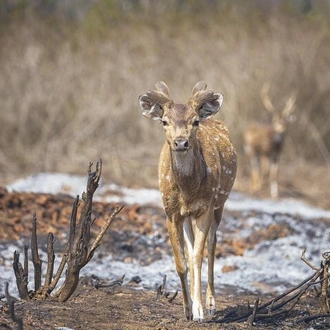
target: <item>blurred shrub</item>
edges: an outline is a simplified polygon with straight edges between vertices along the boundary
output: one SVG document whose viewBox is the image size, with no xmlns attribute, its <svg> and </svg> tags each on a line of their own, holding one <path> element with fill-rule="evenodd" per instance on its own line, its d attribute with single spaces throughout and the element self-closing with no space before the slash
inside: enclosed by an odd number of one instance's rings
<svg viewBox="0 0 330 330">
<path fill-rule="evenodd" d="M 5 180 L 40 171 L 58 171 L 75 172 L 92 159 L 102 158 L 104 162 L 104 177 L 127 184 L 156 185 L 157 160 L 164 137 L 160 126 L 141 117 L 137 97 L 154 86 L 156 81 L 163 80 L 169 85 L 174 101 L 186 102 L 194 84 L 199 80 L 206 80 L 210 88 L 224 94 L 225 100 L 220 118 L 226 122 L 240 156 L 240 168 L 245 169 L 241 135 L 245 125 L 252 120 L 268 120 L 260 98 L 260 88 L 265 81 L 272 82 L 271 97 L 275 105 L 281 108 L 292 92 L 297 94 L 296 121 L 291 125 L 282 162 L 286 164 L 298 159 L 325 165 L 329 160 L 330 126 L 327 122 L 330 106 L 329 50 L 330 46 L 328 8 L 324 1 L 310 2 L 312 6 L 302 9 L 300 1 L 174 1 L 85 1 L 63 1 L 61 9 L 51 0 L 48 7 L 38 1 L 17 1 L 21 6 L 0 10 L 2 18 L 0 41 L 2 46 L 0 54 L 0 124 L 2 128 L 0 135 L 0 176 Z"/>
</svg>

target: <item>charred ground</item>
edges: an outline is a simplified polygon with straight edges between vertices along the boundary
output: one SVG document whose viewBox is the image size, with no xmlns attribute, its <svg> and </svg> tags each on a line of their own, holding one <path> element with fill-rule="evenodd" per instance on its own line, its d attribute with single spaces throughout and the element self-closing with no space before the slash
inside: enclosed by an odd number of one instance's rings
<svg viewBox="0 0 330 330">
<path fill-rule="evenodd" d="M 217 316 L 203 324 L 190 323 L 184 320 L 180 293 L 171 303 L 164 295 L 158 295 L 154 290 L 143 290 L 135 283 L 144 278 L 142 272 L 137 279 L 125 278 L 122 284 L 104 288 L 95 288 L 89 278 L 82 278 L 78 288 L 68 302 L 62 303 L 49 299 L 45 301 L 19 301 L 15 303 L 15 311 L 17 316 L 23 319 L 24 329 L 57 329 L 64 326 L 74 329 L 189 329 L 207 328 L 212 329 L 246 329 L 250 327 L 247 322 L 220 323 L 224 317 L 239 315 L 246 313 L 249 307 L 252 308 L 258 297 L 261 304 L 276 296 L 255 295 L 249 292 L 237 292 L 236 288 L 230 287 L 224 289 L 217 299 L 219 310 Z M 2 188 L 0 198 L 0 213 L 3 229 L 0 233 L 1 243 L 14 241 L 20 238 L 28 240 L 32 225 L 32 213 L 36 212 L 38 220 L 38 231 L 41 245 L 50 230 L 57 238 L 56 250 L 60 251 L 66 243 L 66 236 L 73 200 L 70 196 L 26 193 L 9 193 Z M 146 266 L 161 257 L 162 253 L 171 253 L 164 221 L 164 216 L 160 207 L 133 205 L 124 208 L 112 224 L 102 244 L 115 259 L 129 263 L 134 260 Z M 321 318 L 308 322 L 299 322 L 307 316 L 321 314 L 322 300 L 315 291 L 311 290 L 304 294 L 292 311 L 263 321 L 255 322 L 255 328 L 306 329 L 312 326 L 318 329 L 326 329 L 329 325 L 328 318 Z M 291 229 L 277 226 L 258 232 L 246 239 L 224 239 L 224 244 L 217 246 L 217 256 L 232 254 L 241 254 L 247 249 L 264 240 L 269 240 L 288 235 Z M 95 232 L 100 228 L 117 205 L 95 202 L 93 206 L 93 217 L 97 219 L 94 228 Z M 15 329 L 16 325 L 9 316 L 7 303 L 1 299 L 0 322 L 0 329 Z M 245 213 L 233 212 L 230 216 L 239 217 L 252 215 Z M 230 215 L 226 210 L 223 222 Z M 95 274 L 102 278 L 104 274 Z"/>
</svg>

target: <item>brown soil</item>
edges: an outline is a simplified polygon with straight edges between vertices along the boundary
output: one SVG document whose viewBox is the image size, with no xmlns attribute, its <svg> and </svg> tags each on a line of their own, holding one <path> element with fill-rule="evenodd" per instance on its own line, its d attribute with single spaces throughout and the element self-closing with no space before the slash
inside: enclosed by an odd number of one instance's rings
<svg viewBox="0 0 330 330">
<path fill-rule="evenodd" d="M 242 314 L 247 310 L 247 306 L 255 301 L 256 297 L 250 294 L 229 295 L 225 294 L 217 299 L 219 306 L 219 311 L 213 319 L 208 319 L 203 323 L 189 322 L 184 319 L 180 293 L 171 304 L 163 297 L 156 299 L 156 292 L 137 290 L 129 286 L 125 286 L 110 290 L 102 289 L 98 290 L 90 286 L 80 285 L 72 299 L 65 303 L 50 300 L 44 301 L 32 301 L 16 303 L 16 312 L 17 316 L 23 317 L 24 329 L 58 329 L 63 326 L 72 329 L 88 329 L 93 330 L 114 329 L 118 330 L 123 329 L 157 329 L 161 330 L 170 329 L 231 329 L 248 329 L 252 327 L 245 322 L 224 324 L 219 322 L 226 314 L 231 313 Z M 325 317 L 308 323 L 298 323 L 303 317 L 319 313 L 321 302 L 314 294 L 303 298 L 293 311 L 284 316 L 274 317 L 268 321 L 254 323 L 256 329 L 309 329 L 312 325 L 316 329 L 328 329 L 330 324 Z M 10 326 L 15 329 L 15 325 L 8 315 L 6 306 L 0 313 L 0 329 L 6 329 Z"/>
<path fill-rule="evenodd" d="M 183 314 L 181 293 L 171 302 L 163 295 L 159 296 L 153 291 L 137 289 L 134 281 L 128 282 L 114 288 L 95 289 L 89 280 L 83 280 L 69 301 L 62 303 L 49 299 L 45 301 L 16 301 L 15 306 L 16 315 L 23 319 L 24 329 L 60 329 L 60 328 L 101 330 L 106 329 L 204 329 L 247 329 L 251 327 L 247 322 L 238 322 L 222 324 L 221 319 L 229 313 L 233 315 L 241 315 L 254 303 L 257 297 L 253 294 L 246 292 L 237 292 L 232 288 L 225 289 L 217 299 L 218 313 L 213 319 L 208 319 L 202 324 L 185 321 Z M 68 238 L 64 235 L 67 231 L 73 199 L 69 196 L 25 193 L 27 194 L 9 193 L 3 188 L 0 194 L 0 216 L 2 227 L 0 234 L 1 243 L 23 237 L 29 238 L 32 220 L 32 213 L 36 212 L 38 219 L 38 231 L 40 240 L 51 230 L 58 239 L 57 249 L 61 249 Z M 126 262 L 136 259 L 142 264 L 147 264 L 158 258 L 160 251 L 172 251 L 166 239 L 150 247 L 142 244 L 133 244 L 141 236 L 150 237 L 157 230 L 160 236 L 167 237 L 162 210 L 157 207 L 125 206 L 111 226 L 108 234 L 102 242 L 115 257 Z M 293 310 L 284 315 L 275 316 L 266 321 L 257 321 L 254 328 L 287 329 L 307 329 L 311 327 L 318 329 L 327 329 L 330 325 L 330 318 L 319 318 L 310 322 L 296 323 L 304 317 L 320 313 L 322 304 L 321 298 L 313 290 L 303 296 Z M 289 228 L 279 228 L 275 227 L 258 233 L 246 239 L 224 239 L 224 244 L 217 248 L 217 255 L 232 254 L 241 254 L 244 250 L 265 239 L 273 239 L 288 234 Z M 94 230 L 98 231 L 107 217 L 109 217 L 116 205 L 94 202 L 93 215 L 97 219 Z M 9 315 L 6 300 L 0 300 L 0 329 L 15 329 L 18 328 Z M 259 296 L 260 304 L 274 297 Z"/>
</svg>

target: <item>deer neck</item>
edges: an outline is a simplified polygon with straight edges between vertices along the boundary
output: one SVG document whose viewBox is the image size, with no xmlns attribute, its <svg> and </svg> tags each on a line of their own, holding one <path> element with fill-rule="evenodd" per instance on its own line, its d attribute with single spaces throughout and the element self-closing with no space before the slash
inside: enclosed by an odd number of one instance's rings
<svg viewBox="0 0 330 330">
<path fill-rule="evenodd" d="M 192 190 L 199 189 L 202 183 L 206 181 L 207 173 L 207 166 L 204 159 L 203 155 L 199 146 L 196 148 L 191 148 L 184 153 L 179 153 L 171 150 L 171 166 L 176 182 L 180 188 L 182 192 L 186 191 L 191 194 Z"/>
</svg>

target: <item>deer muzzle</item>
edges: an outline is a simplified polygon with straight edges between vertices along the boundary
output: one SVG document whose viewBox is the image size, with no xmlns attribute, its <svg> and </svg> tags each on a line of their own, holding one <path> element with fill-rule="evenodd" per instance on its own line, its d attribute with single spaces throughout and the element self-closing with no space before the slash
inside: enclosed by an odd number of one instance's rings
<svg viewBox="0 0 330 330">
<path fill-rule="evenodd" d="M 187 139 L 183 138 L 178 138 L 174 140 L 174 150 L 179 152 L 186 151 L 187 151 L 189 147 L 189 143 Z"/>
</svg>

